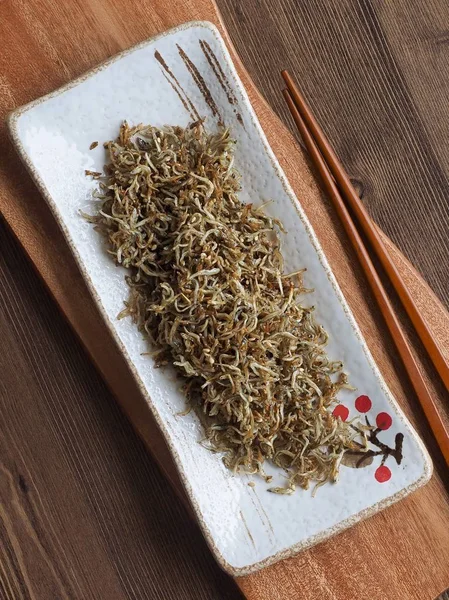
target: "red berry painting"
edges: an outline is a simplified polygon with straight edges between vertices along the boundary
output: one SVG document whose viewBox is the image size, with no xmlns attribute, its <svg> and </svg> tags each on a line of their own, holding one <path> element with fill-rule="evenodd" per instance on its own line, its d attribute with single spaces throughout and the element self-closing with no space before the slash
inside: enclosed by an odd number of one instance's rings
<svg viewBox="0 0 449 600">
<path fill-rule="evenodd" d="M 338 404 L 333 411 L 333 413 L 334 417 L 339 418 L 343 421 L 346 421 L 349 415 L 349 409 L 345 406 L 342 404 Z"/>
<path fill-rule="evenodd" d="M 392 419 L 391 417 L 388 413 L 382 412 L 377 415 L 376 420 L 376 424 L 378 428 L 382 430 L 386 430 L 390 428 L 392 424 Z"/>
<path fill-rule="evenodd" d="M 373 400 L 368 395 L 359 395 L 354 402 L 354 407 L 360 418 L 351 416 L 353 429 L 359 433 L 366 440 L 366 444 L 359 443 L 355 439 L 354 444 L 360 448 L 345 452 L 342 462 L 343 465 L 354 468 L 365 468 L 374 463 L 376 467 L 373 472 L 374 479 L 381 484 L 388 482 L 392 476 L 392 470 L 385 464 L 390 457 L 400 466 L 403 457 L 402 450 L 404 437 L 402 433 L 396 433 L 394 440 L 394 448 L 382 440 L 382 433 L 390 429 L 393 423 L 392 416 L 386 412 L 373 412 Z M 338 404 L 332 414 L 343 421 L 350 419 L 351 409 L 343 404 Z M 374 418 L 368 416 L 370 412 L 375 414 Z M 370 421 L 375 419 L 375 425 Z"/>
<path fill-rule="evenodd" d="M 355 407 L 359 413 L 367 413 L 371 409 L 372 405 L 371 399 L 367 396 L 365 395 L 361 395 L 356 399 L 355 403 Z"/>
</svg>

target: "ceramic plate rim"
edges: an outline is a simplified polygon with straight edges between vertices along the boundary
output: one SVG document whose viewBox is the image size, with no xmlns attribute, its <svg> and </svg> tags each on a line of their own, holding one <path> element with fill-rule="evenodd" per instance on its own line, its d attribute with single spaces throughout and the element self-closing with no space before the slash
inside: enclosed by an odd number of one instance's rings
<svg viewBox="0 0 449 600">
<path fill-rule="evenodd" d="M 54 91 L 24 105 L 14 110 L 6 117 L 10 135 L 22 160 L 49 207 L 69 246 L 91 295 L 102 317 L 105 324 L 124 357 L 143 396 L 170 450 L 188 498 L 208 544 L 221 567 L 234 577 L 251 574 L 280 560 L 294 556 L 299 552 L 329 538 L 400 500 L 429 481 L 433 471 L 432 461 L 422 441 L 387 386 L 371 354 L 353 314 L 338 284 L 317 237 L 290 184 L 270 146 L 243 84 L 224 40 L 218 28 L 213 23 L 206 21 L 189 21 L 147 39 L 115 55 Z M 276 175 L 284 186 L 288 196 L 305 227 L 313 244 L 328 278 L 345 312 L 378 382 L 388 401 L 395 410 L 409 426 L 410 433 L 422 453 L 424 466 L 421 476 L 412 483 L 390 496 L 354 514 L 333 526 L 322 531 L 300 542 L 269 556 L 262 560 L 243 567 L 235 567 L 226 561 L 217 546 L 211 533 L 204 520 L 174 443 L 170 440 L 163 420 L 159 415 L 149 392 L 143 383 L 138 372 L 119 337 L 109 317 L 103 308 L 94 283 L 84 267 L 82 260 L 72 238 L 63 221 L 57 204 L 54 200 L 24 147 L 17 129 L 18 121 L 23 114 L 38 105 L 60 95 L 95 75 L 113 63 L 141 48 L 152 44 L 160 39 L 193 27 L 202 27 L 210 30 L 218 38 L 233 77 L 233 83 L 242 94 L 260 135 L 262 144 L 273 165 Z"/>
</svg>

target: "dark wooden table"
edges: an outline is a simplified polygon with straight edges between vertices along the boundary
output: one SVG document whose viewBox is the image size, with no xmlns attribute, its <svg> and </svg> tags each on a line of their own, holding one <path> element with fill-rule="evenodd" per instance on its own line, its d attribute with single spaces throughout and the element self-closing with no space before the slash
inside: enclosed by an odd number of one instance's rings
<svg viewBox="0 0 449 600">
<path fill-rule="evenodd" d="M 240 598 L 236 585 L 216 566 L 199 532 L 121 412 L 6 226 L 0 226 L 0 598 L 15 599 L 208 599 Z M 449 226 L 448 187 L 449 6 L 446 0 L 391 0 L 303 0 L 218 0 L 223 17 L 244 64 L 276 111 L 288 121 L 279 93 L 279 69 L 289 67 L 296 76 L 376 220 L 418 268 L 441 299 L 449 306 Z"/>
</svg>

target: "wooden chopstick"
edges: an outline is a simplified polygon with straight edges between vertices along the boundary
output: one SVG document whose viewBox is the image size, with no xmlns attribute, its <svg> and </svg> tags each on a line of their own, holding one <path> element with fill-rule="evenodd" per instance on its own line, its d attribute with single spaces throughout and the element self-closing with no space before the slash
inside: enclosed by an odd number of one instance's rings
<svg viewBox="0 0 449 600">
<path fill-rule="evenodd" d="M 366 248 L 342 198 L 330 171 L 307 126 L 297 108 L 292 96 L 288 90 L 284 90 L 283 92 L 289 108 L 311 158 L 321 177 L 325 188 L 334 204 L 347 234 L 357 255 L 386 323 L 408 375 L 417 395 L 426 417 L 448 466 L 449 466 L 449 434 L 428 389 L 406 339 L 401 326 Z"/>
<path fill-rule="evenodd" d="M 349 178 L 299 90 L 293 81 L 288 72 L 284 70 L 282 75 L 296 107 L 312 135 L 316 144 L 321 152 L 347 203 L 353 211 L 361 227 L 383 267 L 399 297 L 416 331 L 428 353 L 446 388 L 449 392 L 449 366 L 423 318 L 400 274 L 393 262 L 373 222 L 370 218 L 364 206 L 351 183 Z"/>
</svg>

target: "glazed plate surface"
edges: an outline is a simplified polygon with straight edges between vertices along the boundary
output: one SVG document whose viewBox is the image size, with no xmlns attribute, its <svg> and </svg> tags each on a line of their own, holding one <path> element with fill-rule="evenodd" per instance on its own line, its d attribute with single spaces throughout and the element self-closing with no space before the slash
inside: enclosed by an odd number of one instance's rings
<svg viewBox="0 0 449 600">
<path fill-rule="evenodd" d="M 207 22 L 188 23 L 121 54 L 66 87 L 11 114 L 9 121 L 11 136 L 66 237 L 93 296 L 141 387 L 142 394 L 165 436 L 203 532 L 220 565 L 233 575 L 246 574 L 319 542 L 400 499 L 427 481 L 433 468 L 425 448 L 399 408 L 378 371 L 302 209 L 300 199 L 296 199 L 267 142 L 218 30 Z M 291 496 L 267 493 L 267 485 L 261 478 L 230 474 L 218 456 L 201 446 L 202 428 L 196 415 L 178 416 L 185 408 L 185 398 L 171 369 L 155 369 L 151 358 L 142 355 L 149 349 L 130 319 L 116 320 L 128 292 L 123 269 L 114 266 L 100 237 L 78 212 L 93 212 L 92 190 L 97 184 L 85 176 L 85 170 L 101 171 L 106 159 L 102 143 L 116 137 L 120 125 L 125 118 L 130 124 L 185 125 L 199 117 L 206 117 L 206 127 L 212 131 L 220 121 L 230 127 L 236 142 L 236 165 L 242 176 L 242 200 L 258 204 L 272 199 L 266 211 L 284 222 L 287 232 L 281 236 L 287 272 L 306 267 L 305 285 L 316 290 L 303 303 L 316 306 L 316 317 L 330 335 L 329 358 L 343 361 L 354 390 L 340 393 L 340 414 L 346 418 L 359 417 L 379 426 L 371 447 L 372 455 L 361 468 L 341 467 L 339 483 L 322 486 L 313 498 L 311 490 L 299 490 Z M 275 477 L 272 485 L 285 485 L 285 478 L 279 469 L 267 467 L 267 472 Z M 98 148 L 88 150 L 93 141 L 99 141 Z M 387 457 L 385 446 L 395 451 Z"/>
</svg>

